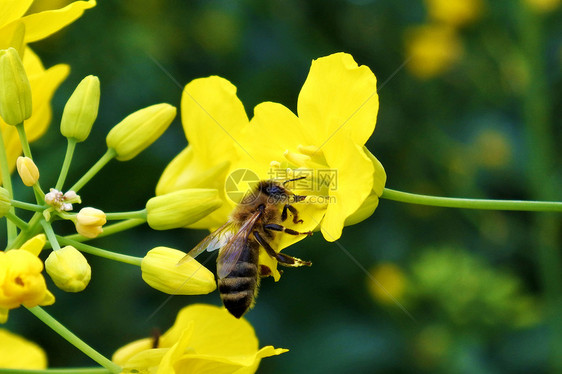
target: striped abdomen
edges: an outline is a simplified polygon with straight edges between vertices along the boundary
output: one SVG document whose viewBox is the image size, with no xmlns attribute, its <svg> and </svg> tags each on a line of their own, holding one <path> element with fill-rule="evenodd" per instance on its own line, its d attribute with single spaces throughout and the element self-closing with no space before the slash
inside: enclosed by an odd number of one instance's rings
<svg viewBox="0 0 562 374">
<path fill-rule="evenodd" d="M 242 252 L 238 260 L 230 274 L 223 278 L 218 280 L 219 291 L 224 305 L 229 312 L 237 318 L 240 318 L 252 305 L 257 294 L 259 278 L 258 273 L 259 245 L 256 241 L 251 239 L 247 241 L 246 247 Z"/>
</svg>

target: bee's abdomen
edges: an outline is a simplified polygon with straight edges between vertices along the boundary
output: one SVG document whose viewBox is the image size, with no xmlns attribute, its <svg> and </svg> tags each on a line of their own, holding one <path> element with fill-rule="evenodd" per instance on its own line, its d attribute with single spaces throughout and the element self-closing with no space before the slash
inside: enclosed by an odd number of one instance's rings
<svg viewBox="0 0 562 374">
<path fill-rule="evenodd" d="M 259 276 L 258 275 L 258 267 L 259 245 L 249 241 L 247 250 L 240 257 L 230 274 L 223 278 L 218 280 L 219 291 L 224 305 L 229 312 L 237 318 L 239 318 L 252 306 L 257 293 Z"/>
</svg>

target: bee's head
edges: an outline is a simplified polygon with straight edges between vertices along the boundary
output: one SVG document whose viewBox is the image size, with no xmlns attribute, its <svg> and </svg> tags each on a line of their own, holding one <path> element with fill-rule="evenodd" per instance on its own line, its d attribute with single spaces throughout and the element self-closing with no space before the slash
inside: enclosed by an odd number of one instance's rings
<svg viewBox="0 0 562 374">
<path fill-rule="evenodd" d="M 275 181 L 269 180 L 265 181 L 261 181 L 258 187 L 258 190 L 268 196 L 285 196 L 289 193 L 288 192 L 282 185 Z"/>
</svg>

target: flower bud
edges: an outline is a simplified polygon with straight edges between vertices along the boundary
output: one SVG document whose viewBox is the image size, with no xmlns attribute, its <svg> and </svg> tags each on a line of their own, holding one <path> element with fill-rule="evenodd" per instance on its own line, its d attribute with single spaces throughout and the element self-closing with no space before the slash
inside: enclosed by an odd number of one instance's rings
<svg viewBox="0 0 562 374">
<path fill-rule="evenodd" d="M 39 171 L 32 159 L 28 157 L 20 156 L 17 160 L 16 164 L 18 173 L 20 176 L 24 184 L 29 187 L 37 183 L 39 179 Z"/>
<path fill-rule="evenodd" d="M 176 108 L 168 104 L 163 103 L 154 105 L 148 107 L 137 111 L 129 115 L 113 128 L 106 137 L 106 141 L 108 148 L 115 150 L 117 154 L 116 158 L 121 161 L 125 161 L 133 158 L 150 145 L 165 131 L 176 115 Z"/>
<path fill-rule="evenodd" d="M 76 222 L 75 224 L 77 232 L 82 235 L 89 238 L 94 238 L 98 236 L 103 231 L 102 226 L 107 222 L 106 217 L 104 212 L 98 209 L 90 207 L 87 207 L 80 210 L 76 217 Z"/>
<path fill-rule="evenodd" d="M 9 211 L 11 208 L 11 201 L 9 193 L 5 188 L 1 187 L 0 188 L 0 218 L 4 217 Z"/>
<path fill-rule="evenodd" d="M 17 51 L 13 48 L 9 48 L 4 50 L 0 50 L 0 115 L 5 122 L 10 125 L 18 125 L 31 116 L 32 110 L 32 101 L 30 84 L 20 57 Z"/>
<path fill-rule="evenodd" d="M 79 292 L 85 289 L 91 278 L 91 268 L 83 254 L 72 246 L 66 246 L 58 250 L 53 250 L 45 261 L 45 267 L 47 272 L 54 282 L 57 287 L 67 292 Z"/>
<path fill-rule="evenodd" d="M 222 202 L 216 189 L 185 189 L 152 198 L 146 203 L 147 215 L 147 222 L 152 229 L 159 230 L 166 230 L 176 228 L 184 227 L 200 220 L 221 206 Z"/>
<path fill-rule="evenodd" d="M 175 295 L 183 295 L 206 294 L 216 290 L 216 282 L 213 274 L 196 260 L 192 258 L 188 258 L 184 261 L 180 262 L 186 255 L 185 253 L 175 249 L 164 247 L 156 247 L 148 252 L 141 262 L 142 277 L 145 282 L 152 287 L 165 293 Z"/>
<path fill-rule="evenodd" d="M 100 83 L 98 77 L 90 75 L 84 78 L 78 85 L 66 104 L 63 112 L 60 129 L 63 136 L 76 139 L 77 142 L 82 142 L 88 137 L 93 124 L 97 117 L 100 97 Z"/>
</svg>

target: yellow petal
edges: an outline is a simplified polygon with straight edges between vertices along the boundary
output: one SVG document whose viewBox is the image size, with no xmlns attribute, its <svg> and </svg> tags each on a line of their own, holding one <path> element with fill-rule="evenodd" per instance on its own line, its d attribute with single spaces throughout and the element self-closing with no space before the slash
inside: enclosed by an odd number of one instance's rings
<svg viewBox="0 0 562 374">
<path fill-rule="evenodd" d="M 181 102 L 181 112 L 182 121 L 188 142 L 194 149 L 196 161 L 207 166 L 213 166 L 222 161 L 232 159 L 234 153 L 241 151 L 238 145 L 241 129 L 249 123 L 243 105 L 236 95 L 236 87 L 227 80 L 216 76 L 194 80 L 185 87 Z"/>
<path fill-rule="evenodd" d="M 0 329 L 0 342 L 3 342 L 0 346 L 0 367 L 4 369 L 47 369 L 47 358 L 45 353 L 41 347 L 23 338 L 4 329 Z"/>
<path fill-rule="evenodd" d="M 179 338 L 173 346 L 167 351 L 162 360 L 158 368 L 157 374 L 172 374 L 178 372 L 192 372 L 190 371 L 177 371 L 174 369 L 178 360 L 185 351 L 188 345 L 192 339 L 192 334 L 194 327 L 194 321 L 190 321 L 190 322 L 182 331 Z"/>
<path fill-rule="evenodd" d="M 326 213 L 322 222 L 322 231 L 324 238 L 328 241 L 336 241 L 341 235 L 345 220 L 359 208 L 367 198 L 371 192 L 374 183 L 373 178 L 374 168 L 373 163 L 365 153 L 363 148 L 354 143 L 349 139 L 342 138 L 337 144 L 326 144 L 324 153 L 331 169 L 337 170 L 337 185 L 335 189 L 330 192 L 330 197 L 334 199 L 329 202 Z"/>
<path fill-rule="evenodd" d="M 73 22 L 83 14 L 84 10 L 94 7 L 96 4 L 96 0 L 92 0 L 88 1 L 76 1 L 61 9 L 46 11 L 29 15 L 22 19 L 26 26 L 26 36 L 25 41 L 28 43 L 43 39 L 58 31 Z"/>
<path fill-rule="evenodd" d="M 50 102 L 56 90 L 68 75 L 70 70 L 69 65 L 60 64 L 53 66 L 45 71 L 39 59 L 30 48 L 26 48 L 23 61 L 30 82 L 32 93 L 32 115 L 24 124 L 27 135 L 29 141 L 33 141 L 43 135 L 47 128 L 52 118 L 52 111 Z"/>
<path fill-rule="evenodd" d="M 23 56 L 24 52 L 24 48 L 25 27 L 24 23 L 20 20 L 11 23 L 5 27 L 0 27 L 0 49 L 6 49 L 10 47 L 15 48 L 20 56 Z"/>
<path fill-rule="evenodd" d="M 143 339 L 137 340 L 125 345 L 126 346 L 121 347 L 113 354 L 112 359 L 113 362 L 122 367 L 137 354 L 143 351 L 151 349 L 153 347 L 154 339 L 152 338 L 145 338 Z"/>
<path fill-rule="evenodd" d="M 35 255 L 37 257 L 43 248 L 46 242 L 46 238 L 45 234 L 39 234 L 28 240 L 20 247 L 21 250 L 25 250 Z"/>
<path fill-rule="evenodd" d="M 301 120 L 303 128 L 318 140 L 313 144 L 321 145 L 328 141 L 334 144 L 339 143 L 339 138 L 345 134 L 350 137 L 356 144 L 364 145 L 372 133 L 375 127 L 379 105 L 376 84 L 376 77 L 367 66 L 358 66 L 351 55 L 343 53 L 337 53 L 313 61 L 309 74 L 301 90 L 298 100 L 298 115 Z"/>
<path fill-rule="evenodd" d="M 34 0 L 4 0 L 0 2 L 0 28 L 2 28 L 9 23 L 22 17 L 28 9 L 33 1 Z"/>
</svg>

